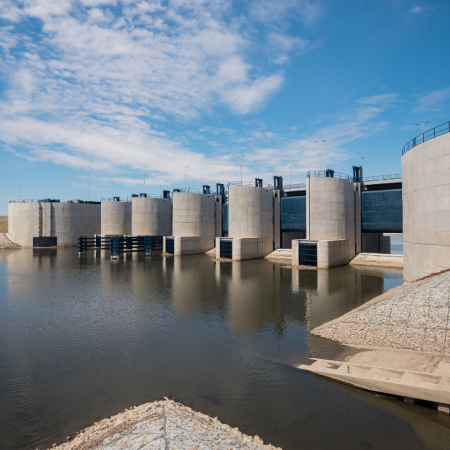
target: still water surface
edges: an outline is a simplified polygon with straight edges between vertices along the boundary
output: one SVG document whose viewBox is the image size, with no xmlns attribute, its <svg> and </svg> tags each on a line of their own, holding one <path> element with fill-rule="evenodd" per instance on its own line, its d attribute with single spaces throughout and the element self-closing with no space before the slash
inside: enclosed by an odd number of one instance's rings
<svg viewBox="0 0 450 450">
<path fill-rule="evenodd" d="M 151 259 L 135 254 L 113 262 L 106 253 L 79 257 L 76 249 L 40 250 L 0 250 L 0 449 L 42 449 L 61 442 L 82 428 L 134 405 L 170 397 L 252 435 L 257 434 L 266 441 L 286 449 L 394 449 L 445 448 L 446 425 L 437 414 L 427 408 L 406 406 L 398 400 L 386 399 L 309 375 L 287 365 L 293 362 L 302 363 L 310 356 L 331 357 L 339 351 L 339 345 L 308 335 L 308 330 L 343 314 L 386 290 L 402 283 L 402 271 L 346 267 L 315 271 L 301 271 L 282 268 L 281 264 L 263 260 L 222 264 L 205 255 L 166 258 L 156 254 Z"/>
</svg>

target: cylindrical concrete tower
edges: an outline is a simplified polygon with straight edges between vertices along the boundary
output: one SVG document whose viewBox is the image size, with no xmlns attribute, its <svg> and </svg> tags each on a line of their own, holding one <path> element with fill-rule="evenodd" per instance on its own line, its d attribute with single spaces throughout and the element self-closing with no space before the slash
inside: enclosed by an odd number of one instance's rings
<svg viewBox="0 0 450 450">
<path fill-rule="evenodd" d="M 270 238 L 271 241 L 273 237 L 273 191 L 262 187 L 244 186 L 229 186 L 228 226 L 228 238 Z"/>
<path fill-rule="evenodd" d="M 52 213 L 52 236 L 57 237 L 57 246 L 77 246 L 78 237 L 83 236 L 93 236 L 100 233 L 101 227 L 101 205 L 97 204 L 65 203 L 51 203 Z"/>
<path fill-rule="evenodd" d="M 29 203 L 13 203 L 9 204 L 9 235 L 13 241 L 23 246 L 33 246 L 33 238 L 42 237 L 57 237 L 57 246 L 76 246 L 78 237 L 81 236 L 93 236 L 100 233 L 101 227 L 101 208 L 99 204 L 66 203 L 50 202 L 31 202 Z"/>
<path fill-rule="evenodd" d="M 347 240 L 353 248 L 353 256 L 354 254 L 355 230 L 355 215 L 354 211 L 355 203 L 353 182 L 349 180 L 331 177 L 314 177 L 312 176 L 307 179 L 307 197 L 306 201 L 307 219 L 307 239 L 312 240 Z"/>
<path fill-rule="evenodd" d="M 132 202 L 110 201 L 101 201 L 101 234 L 108 236 L 132 235 L 132 222 L 131 218 L 132 214 Z"/>
<path fill-rule="evenodd" d="M 210 248 L 214 247 L 215 229 L 215 196 L 209 194 L 181 193 L 175 192 L 173 195 L 173 236 L 203 236 L 211 238 L 213 243 Z"/>
<path fill-rule="evenodd" d="M 133 236 L 168 236 L 172 234 L 172 210 L 171 199 L 161 198 L 146 198 L 136 197 L 132 199 L 132 232 Z"/>
<path fill-rule="evenodd" d="M 413 147 L 402 156 L 402 190 L 403 212 L 403 243 L 404 263 L 403 276 L 405 281 L 412 281 L 437 272 L 450 268 L 450 133 L 447 133 Z"/>
</svg>

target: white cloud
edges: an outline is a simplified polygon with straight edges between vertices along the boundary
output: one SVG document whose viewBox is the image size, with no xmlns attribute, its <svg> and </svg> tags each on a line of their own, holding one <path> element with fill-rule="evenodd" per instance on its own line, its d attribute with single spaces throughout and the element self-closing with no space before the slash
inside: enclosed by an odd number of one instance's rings
<svg viewBox="0 0 450 450">
<path fill-rule="evenodd" d="M 291 18 L 297 18 L 308 24 L 314 22 L 318 17 L 320 10 L 318 2 L 314 2 L 306 0 L 254 0 L 251 4 L 250 10 L 253 17 L 260 21 L 268 23 L 274 23 L 276 24 L 284 20 L 289 16 Z"/>
<path fill-rule="evenodd" d="M 424 11 L 425 9 L 426 8 L 421 6 L 417 6 L 413 8 L 410 12 L 415 13 L 420 13 Z"/>
<path fill-rule="evenodd" d="M 450 87 L 436 90 L 420 96 L 417 101 L 415 106 L 412 111 L 416 113 L 429 112 L 438 112 L 443 111 L 449 107 L 450 93 Z"/>
<path fill-rule="evenodd" d="M 12 25 L 3 29 L 4 42 L 1 69 L 9 80 L 0 100 L 0 137 L 5 147 L 16 149 L 17 156 L 67 166 L 100 174 L 111 173 L 125 184 L 138 183 L 136 173 L 147 172 L 149 184 L 165 185 L 184 181 L 183 166 L 189 165 L 189 177 L 210 182 L 232 180 L 236 170 L 235 154 L 244 149 L 246 155 L 244 174 L 250 179 L 262 175 L 267 179 L 284 170 L 289 162 L 295 161 L 298 173 L 319 167 L 315 141 L 320 137 L 328 140 L 323 152 L 323 161 L 331 164 L 349 158 L 345 143 L 374 132 L 385 126 L 375 118 L 396 99 L 394 93 L 360 99 L 351 110 L 331 119 L 338 125 L 329 125 L 309 134 L 285 138 L 286 130 L 270 130 L 261 125 L 245 134 L 234 130 L 198 131 L 198 136 L 218 149 L 208 155 L 194 150 L 186 134 L 175 135 L 178 126 L 196 121 L 219 105 L 224 105 L 237 114 L 247 114 L 260 108 L 282 87 L 284 78 L 280 68 L 258 63 L 262 60 L 270 62 L 277 51 L 280 63 L 287 62 L 289 52 L 306 49 L 308 42 L 269 27 L 270 47 L 254 50 L 251 33 L 241 28 L 239 20 L 226 21 L 231 5 L 230 1 L 173 0 L 166 2 L 117 1 L 117 8 L 109 8 L 116 2 L 89 0 L 73 3 L 67 1 L 26 0 L 22 9 L 17 10 L 9 3 L 0 10 Z M 29 36 L 13 26 L 31 17 L 43 26 L 40 32 Z M 297 4 L 304 21 L 314 20 L 310 2 L 286 2 L 283 15 Z M 271 2 L 262 2 L 259 15 L 270 14 Z M 252 51 L 259 53 L 252 59 Z M 224 133 L 229 141 L 221 139 Z"/>
</svg>

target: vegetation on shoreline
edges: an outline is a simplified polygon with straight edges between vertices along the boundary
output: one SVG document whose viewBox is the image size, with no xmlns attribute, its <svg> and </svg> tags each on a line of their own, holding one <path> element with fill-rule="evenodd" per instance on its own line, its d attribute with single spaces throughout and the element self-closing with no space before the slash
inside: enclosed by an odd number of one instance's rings
<svg viewBox="0 0 450 450">
<path fill-rule="evenodd" d="M 8 231 L 8 216 L 0 216 L 0 233 L 7 233 Z"/>
</svg>

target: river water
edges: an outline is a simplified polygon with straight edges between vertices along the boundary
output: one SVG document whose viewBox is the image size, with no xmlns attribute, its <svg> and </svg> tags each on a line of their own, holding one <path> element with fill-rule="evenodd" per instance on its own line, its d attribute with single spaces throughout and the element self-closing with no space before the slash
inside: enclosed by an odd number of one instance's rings
<svg viewBox="0 0 450 450">
<path fill-rule="evenodd" d="M 404 449 L 435 448 L 443 443 L 447 425 L 434 411 L 329 382 L 293 368 L 289 364 L 306 362 L 308 357 L 333 357 L 341 348 L 335 343 L 308 335 L 308 330 L 341 315 L 402 282 L 402 271 L 348 267 L 305 271 L 291 270 L 271 261 L 218 262 L 206 255 L 165 258 L 157 254 L 148 259 L 135 253 L 113 262 L 105 252 L 79 257 L 77 249 L 39 250 L 0 250 L 0 449 L 42 449 L 66 440 L 67 436 L 105 417 L 116 414 L 131 406 L 169 397 L 252 435 L 257 434 L 266 442 L 287 449 Z"/>
</svg>

